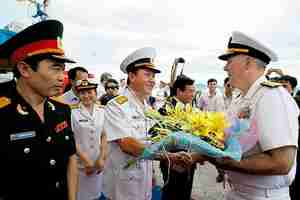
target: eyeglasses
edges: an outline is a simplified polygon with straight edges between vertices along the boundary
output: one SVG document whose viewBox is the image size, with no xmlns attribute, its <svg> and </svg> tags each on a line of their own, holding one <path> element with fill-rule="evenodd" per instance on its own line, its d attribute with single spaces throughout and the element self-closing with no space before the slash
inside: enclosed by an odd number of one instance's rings
<svg viewBox="0 0 300 200">
<path fill-rule="evenodd" d="M 109 86 L 105 87 L 106 90 L 113 89 L 119 89 L 119 86 Z"/>
</svg>

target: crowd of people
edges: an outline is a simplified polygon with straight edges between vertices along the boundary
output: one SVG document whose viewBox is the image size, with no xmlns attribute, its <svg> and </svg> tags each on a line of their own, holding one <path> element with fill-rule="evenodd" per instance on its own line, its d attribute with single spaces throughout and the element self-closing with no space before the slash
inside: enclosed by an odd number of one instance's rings
<svg viewBox="0 0 300 200">
<path fill-rule="evenodd" d="M 100 78 L 100 83 L 90 79 L 88 69 L 80 66 L 72 68 L 68 71 L 70 84 L 65 88 L 63 76 L 66 63 L 75 63 L 72 59 L 67 58 L 61 44 L 63 25 L 57 20 L 47 20 L 31 26 L 14 36 L 0 46 L 0 64 L 13 71 L 15 79 L 0 84 L 0 117 L 3 124 L 0 139 L 0 155 L 2 159 L 0 167 L 0 200 L 32 199 L 91 200 L 100 199 L 103 194 L 108 200 L 151 200 L 153 184 L 153 160 L 139 160 L 129 168 L 123 167 L 126 162 L 141 155 L 149 142 L 151 129 L 156 123 L 145 116 L 145 112 L 149 107 L 158 110 L 161 115 L 166 115 L 166 107 L 184 107 L 189 104 L 204 112 L 229 112 L 238 116 L 245 110 L 249 111 L 249 118 L 251 125 L 248 131 L 256 131 L 258 136 L 256 143 L 250 150 L 243 152 L 242 158 L 239 162 L 229 158 L 212 158 L 199 153 L 178 149 L 168 152 L 158 153 L 154 160 L 159 161 L 164 183 L 161 200 L 192 200 L 193 177 L 198 165 L 203 165 L 207 162 L 213 164 L 218 172 L 216 182 L 228 182 L 231 187 L 225 194 L 226 200 L 260 200 L 264 199 L 281 200 L 297 199 L 297 185 L 299 185 L 299 170 L 297 170 L 299 135 L 299 109 L 300 97 L 297 91 L 297 79 L 290 75 L 283 74 L 282 70 L 271 68 L 266 71 L 266 66 L 271 62 L 277 60 L 277 54 L 258 41 L 240 32 L 233 32 L 226 52 L 218 57 L 226 62 L 223 70 L 228 74 L 221 87 L 214 77 L 207 80 L 207 89 L 200 91 L 196 87 L 195 81 L 186 74 L 179 74 L 172 84 L 160 81 L 157 92 L 153 92 L 156 83 L 155 78 L 157 73 L 161 73 L 154 61 L 156 57 L 156 50 L 149 47 L 138 49 L 127 56 L 120 65 L 120 70 L 127 75 L 127 79 L 116 80 L 109 72 L 104 72 Z"/>
</svg>

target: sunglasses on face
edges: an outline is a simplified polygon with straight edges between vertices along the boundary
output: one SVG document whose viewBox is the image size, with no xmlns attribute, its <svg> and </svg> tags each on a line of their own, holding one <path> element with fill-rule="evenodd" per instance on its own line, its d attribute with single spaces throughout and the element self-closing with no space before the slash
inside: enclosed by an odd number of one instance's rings
<svg viewBox="0 0 300 200">
<path fill-rule="evenodd" d="M 113 89 L 119 89 L 119 86 L 109 86 L 105 87 L 106 90 Z"/>
</svg>

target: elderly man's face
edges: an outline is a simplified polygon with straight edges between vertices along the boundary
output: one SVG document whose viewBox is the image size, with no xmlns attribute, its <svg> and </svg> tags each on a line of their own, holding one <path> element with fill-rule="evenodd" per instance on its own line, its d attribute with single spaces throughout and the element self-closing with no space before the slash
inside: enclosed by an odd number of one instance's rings
<svg viewBox="0 0 300 200">
<path fill-rule="evenodd" d="M 246 83 L 244 82 L 247 81 L 246 72 L 245 66 L 247 65 L 247 56 L 243 55 L 237 55 L 228 59 L 226 64 L 224 67 L 224 72 L 225 70 L 228 74 L 229 79 L 230 77 L 230 83 L 232 87 L 236 87 L 237 88 L 242 89 L 241 86 L 242 86 Z"/>
</svg>

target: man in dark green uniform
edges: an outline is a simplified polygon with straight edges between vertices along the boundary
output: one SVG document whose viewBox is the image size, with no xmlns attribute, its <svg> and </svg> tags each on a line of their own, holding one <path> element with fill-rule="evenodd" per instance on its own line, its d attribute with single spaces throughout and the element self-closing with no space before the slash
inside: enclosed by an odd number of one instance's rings
<svg viewBox="0 0 300 200">
<path fill-rule="evenodd" d="M 55 20 L 47 20 L 31 26 L 16 35 L 4 43 L 0 47 L 0 56 L 2 60 L 6 59 L 6 69 L 14 71 L 15 80 L 0 84 L 0 119 L 1 123 L 0 146 L 0 156 L 1 160 L 0 171 L 0 199 L 9 200 L 25 199 L 62 200 L 73 200 L 76 198 L 77 176 L 76 148 L 70 123 L 70 108 L 66 105 L 54 101 L 50 97 L 55 96 L 60 94 L 63 88 L 63 73 L 66 62 L 74 62 L 66 57 L 65 58 L 60 39 L 62 37 L 63 25 L 59 22 Z"/>
</svg>

